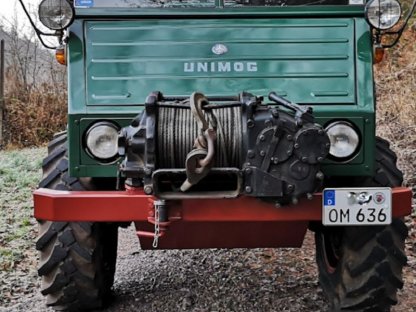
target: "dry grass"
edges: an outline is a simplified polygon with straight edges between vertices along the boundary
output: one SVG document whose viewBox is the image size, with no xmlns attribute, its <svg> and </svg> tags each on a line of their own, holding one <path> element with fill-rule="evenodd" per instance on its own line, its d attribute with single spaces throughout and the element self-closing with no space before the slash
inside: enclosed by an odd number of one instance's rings
<svg viewBox="0 0 416 312">
<path fill-rule="evenodd" d="M 388 51 L 382 63 L 375 66 L 376 80 L 376 88 L 378 105 L 377 110 L 377 131 L 379 135 L 389 140 L 398 155 L 400 168 L 405 172 L 405 183 L 408 185 L 416 185 L 416 44 L 416 24 L 413 24 L 404 34 L 400 42 L 395 48 Z"/>
<path fill-rule="evenodd" d="M 34 88 L 26 89 L 22 87 L 17 83 L 11 85 L 9 80 L 8 92 L 6 93 L 5 106 L 5 118 L 4 122 L 5 126 L 5 141 L 8 146 L 18 147 L 37 146 L 41 145 L 47 142 L 52 138 L 53 134 L 62 130 L 66 124 L 67 107 L 66 102 L 66 91 L 58 86 L 50 84 L 42 84 Z"/>
</svg>

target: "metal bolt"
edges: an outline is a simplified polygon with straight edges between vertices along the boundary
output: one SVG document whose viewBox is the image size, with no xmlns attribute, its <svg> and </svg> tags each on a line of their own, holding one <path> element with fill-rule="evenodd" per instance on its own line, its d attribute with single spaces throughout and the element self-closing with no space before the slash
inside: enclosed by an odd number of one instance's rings
<svg viewBox="0 0 416 312">
<path fill-rule="evenodd" d="M 323 135 L 324 133 L 323 129 L 319 129 L 318 132 L 319 135 Z"/>
<path fill-rule="evenodd" d="M 294 188 L 294 186 L 289 184 L 287 187 L 287 191 L 290 193 L 293 192 Z"/>
<path fill-rule="evenodd" d="M 144 168 L 144 172 L 147 176 L 151 175 L 152 171 L 150 168 Z"/>
<path fill-rule="evenodd" d="M 260 156 L 263 156 L 261 157 L 265 156 L 265 151 L 263 150 L 260 151 Z"/>
<path fill-rule="evenodd" d="M 298 149 L 300 147 L 298 143 L 295 143 L 294 146 L 295 149 Z"/>
<path fill-rule="evenodd" d="M 254 158 L 255 156 L 255 154 L 253 150 L 249 150 L 247 154 L 248 158 Z"/>
<path fill-rule="evenodd" d="M 323 173 L 319 171 L 316 175 L 316 178 L 319 180 L 323 180 L 324 178 L 324 174 Z"/>
<path fill-rule="evenodd" d="M 277 165 L 279 162 L 279 158 L 278 157 L 274 157 L 273 159 L 273 163 Z"/>
<path fill-rule="evenodd" d="M 297 205 L 299 201 L 297 201 L 299 200 L 295 197 L 292 198 L 292 203 L 293 205 Z"/>
<path fill-rule="evenodd" d="M 312 200 L 313 198 L 313 194 L 309 193 L 307 193 L 307 198 L 308 200 Z"/>
<path fill-rule="evenodd" d="M 265 141 L 265 136 L 264 135 L 260 135 L 259 137 L 260 141 Z"/>
<path fill-rule="evenodd" d="M 152 186 L 148 185 L 144 187 L 144 190 L 145 194 L 149 195 L 153 193 L 153 189 Z"/>
<path fill-rule="evenodd" d="M 291 156 L 292 154 L 292 150 L 288 150 L 287 153 L 288 156 Z"/>
<path fill-rule="evenodd" d="M 246 174 L 251 174 L 252 173 L 252 169 L 250 168 L 246 168 L 245 171 Z"/>
<path fill-rule="evenodd" d="M 279 113 L 277 109 L 273 109 L 272 111 L 272 115 L 274 118 L 278 118 L 279 117 Z"/>
<path fill-rule="evenodd" d="M 245 192 L 247 193 L 251 193 L 252 192 L 252 188 L 250 186 L 246 186 L 245 188 Z"/>
<path fill-rule="evenodd" d="M 281 208 L 281 204 L 278 202 L 276 202 L 275 205 L 276 208 Z"/>
<path fill-rule="evenodd" d="M 250 120 L 247 120 L 247 127 L 250 128 L 254 127 L 255 124 L 253 120 L 252 119 L 248 119 Z"/>
<path fill-rule="evenodd" d="M 292 135 L 287 135 L 287 137 L 286 137 L 288 141 L 290 141 L 294 138 L 293 137 Z"/>
</svg>

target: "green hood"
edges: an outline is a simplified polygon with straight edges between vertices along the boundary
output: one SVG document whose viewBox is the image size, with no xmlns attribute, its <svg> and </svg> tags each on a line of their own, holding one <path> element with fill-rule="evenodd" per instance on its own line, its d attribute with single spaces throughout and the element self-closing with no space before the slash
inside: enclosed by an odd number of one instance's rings
<svg viewBox="0 0 416 312">
<path fill-rule="evenodd" d="M 257 95 L 266 95 L 273 90 L 294 102 L 308 104 L 353 104 L 355 100 L 355 40 L 354 36 L 355 18 L 345 18 L 298 19 L 294 18 L 258 19 L 203 19 L 169 20 L 85 21 L 86 57 L 87 105 L 135 105 L 144 103 L 146 96 L 152 91 L 162 91 L 165 95 L 186 96 L 197 90 L 207 95 L 235 95 L 242 91 L 247 91 Z"/>
</svg>

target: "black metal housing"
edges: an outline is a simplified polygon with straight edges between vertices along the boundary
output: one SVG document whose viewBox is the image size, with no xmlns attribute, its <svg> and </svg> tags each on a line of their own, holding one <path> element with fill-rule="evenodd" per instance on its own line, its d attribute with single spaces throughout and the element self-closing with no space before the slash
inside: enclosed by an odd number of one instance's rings
<svg viewBox="0 0 416 312">
<path fill-rule="evenodd" d="M 280 203 L 295 200 L 299 197 L 315 191 L 319 188 L 323 176 L 320 170 L 320 163 L 327 157 L 330 146 L 329 139 L 322 127 L 315 123 L 311 108 L 298 106 L 272 93 L 269 98 L 282 106 L 262 104 L 263 99 L 244 92 L 237 97 L 211 98 L 207 96 L 208 103 L 202 108 L 206 111 L 238 107 L 240 112 L 238 117 L 241 122 L 241 131 L 235 132 L 235 140 L 239 140 L 239 161 L 233 163 L 233 168 L 217 160 L 210 169 L 210 174 L 185 192 L 180 190 L 180 185 L 186 177 L 185 162 L 179 167 L 161 167 L 162 157 L 176 157 L 177 155 L 166 155 L 157 143 L 163 134 L 157 131 L 161 118 L 157 112 L 163 107 L 171 110 L 186 109 L 189 105 L 186 98 L 165 97 L 159 92 L 154 92 L 147 97 L 145 110 L 132 121 L 131 126 L 122 129 L 119 139 L 119 154 L 126 157 L 120 168 L 121 175 L 127 178 L 127 183 L 137 186 L 143 186 L 146 193 L 168 198 L 189 198 L 195 191 L 195 196 L 216 197 L 220 194 L 224 197 L 235 197 L 243 193 L 249 196 L 272 198 Z M 193 140 L 191 131 L 184 131 L 179 134 L 179 139 L 173 142 L 181 154 L 190 154 L 191 150 L 180 150 L 185 145 L 181 142 Z M 231 127 L 220 128 L 213 123 L 213 131 L 222 132 Z M 232 148 L 218 144 L 216 154 L 221 152 L 218 147 L 228 149 Z M 216 196 L 211 192 L 216 190 Z"/>
</svg>

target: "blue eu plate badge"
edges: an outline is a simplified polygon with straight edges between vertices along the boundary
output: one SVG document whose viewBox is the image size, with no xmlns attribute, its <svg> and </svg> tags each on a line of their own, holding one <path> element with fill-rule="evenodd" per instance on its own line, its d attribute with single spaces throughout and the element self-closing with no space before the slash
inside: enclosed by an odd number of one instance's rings
<svg viewBox="0 0 416 312">
<path fill-rule="evenodd" d="M 94 6 L 94 0 L 75 0 L 75 7 L 84 8 L 89 8 Z"/>
<path fill-rule="evenodd" d="M 325 190 L 324 193 L 324 206 L 335 206 L 335 190 Z"/>
</svg>

